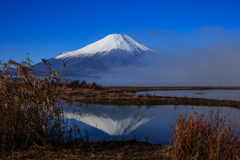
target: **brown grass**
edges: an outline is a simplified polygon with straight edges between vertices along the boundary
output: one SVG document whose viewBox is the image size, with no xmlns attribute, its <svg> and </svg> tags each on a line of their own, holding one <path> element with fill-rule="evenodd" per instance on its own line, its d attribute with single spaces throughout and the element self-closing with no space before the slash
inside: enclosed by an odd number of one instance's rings
<svg viewBox="0 0 240 160">
<path fill-rule="evenodd" d="M 46 74 L 41 81 L 39 77 L 34 75 L 30 61 L 27 57 L 27 60 L 21 63 L 18 63 L 12 60 L 2 64 L 0 72 L 0 149 L 26 148 L 32 145 L 43 146 L 48 142 L 53 141 L 63 141 L 65 134 L 61 127 L 63 120 L 62 114 L 63 110 L 62 104 L 60 102 L 61 96 L 56 93 L 58 84 L 62 82 L 62 80 L 58 73 L 53 71 L 47 61 L 43 59 L 42 60 L 49 74 Z"/>
<path fill-rule="evenodd" d="M 73 160 L 80 159 L 93 159 L 100 160 L 104 159 L 109 160 L 119 160 L 132 159 L 136 160 L 141 159 L 145 159 L 168 160 L 172 160 L 171 156 L 172 146 L 163 146 L 141 142 L 131 141 L 104 141 L 99 143 L 93 142 L 83 143 L 67 144 L 63 146 L 57 146 L 53 148 L 50 146 L 46 149 L 33 148 L 26 151 L 4 152 L 2 152 L 2 156 L 0 158 L 7 159 L 75 159 Z"/>
<path fill-rule="evenodd" d="M 211 111 L 207 114 L 192 113 L 184 116 L 180 113 L 175 122 L 172 126 L 173 142 L 173 154 L 174 158 L 179 160 L 182 159 L 206 159 L 213 160 L 211 159 L 217 160 L 234 159 L 238 160 L 240 157 L 240 134 L 238 126 L 234 123 L 233 119 L 228 121 L 228 117 L 222 116 L 219 109 L 215 115 L 213 111 Z"/>
</svg>

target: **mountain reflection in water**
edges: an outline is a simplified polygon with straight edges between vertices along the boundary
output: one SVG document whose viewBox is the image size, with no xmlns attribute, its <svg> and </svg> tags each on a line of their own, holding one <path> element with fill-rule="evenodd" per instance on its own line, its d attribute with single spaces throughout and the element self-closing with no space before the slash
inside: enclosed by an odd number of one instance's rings
<svg viewBox="0 0 240 160">
<path fill-rule="evenodd" d="M 143 106 L 142 107 L 132 106 L 125 106 L 121 107 L 105 105 L 81 105 L 75 104 L 71 105 L 65 113 L 65 118 L 68 119 L 74 120 L 77 125 L 86 130 L 89 135 L 91 135 L 90 140 L 91 142 L 95 139 L 102 140 L 127 140 L 136 138 L 139 141 L 146 141 L 153 143 L 168 143 L 170 139 L 170 135 L 168 131 L 170 131 L 170 127 L 169 122 L 173 121 L 179 111 L 182 113 L 196 112 L 200 108 L 200 112 L 204 112 L 208 113 L 211 108 L 215 111 L 220 108 L 224 116 L 228 116 L 228 114 L 231 119 L 235 115 L 235 120 L 238 124 L 240 121 L 240 110 L 234 108 L 222 107 L 210 107 L 188 106 L 175 106 L 171 105 L 165 106 L 156 106 L 148 108 Z"/>
<path fill-rule="evenodd" d="M 80 121 L 93 127 L 97 127 L 99 129 L 112 136 L 125 135 L 127 135 L 134 130 L 154 118 L 154 116 L 147 115 L 143 113 L 143 110 L 139 110 L 133 107 L 126 107 L 120 108 L 107 106 L 102 106 L 90 105 L 89 107 L 83 106 L 80 109 L 80 114 L 78 113 L 73 113 L 69 112 L 65 113 L 65 117 L 69 118 L 73 118 Z"/>
</svg>

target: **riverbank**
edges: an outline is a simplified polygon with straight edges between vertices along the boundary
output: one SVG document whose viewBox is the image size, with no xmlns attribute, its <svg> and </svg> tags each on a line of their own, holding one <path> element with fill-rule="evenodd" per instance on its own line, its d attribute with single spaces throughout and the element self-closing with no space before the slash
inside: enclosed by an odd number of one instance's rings
<svg viewBox="0 0 240 160">
<path fill-rule="evenodd" d="M 101 87 L 100 89 L 84 88 L 70 88 L 60 89 L 57 91 L 63 95 L 63 100 L 71 102 L 75 102 L 89 104 L 94 104 L 117 105 L 121 106 L 126 105 L 145 105 L 149 106 L 156 105 L 187 105 L 208 106 L 222 106 L 240 108 L 240 101 L 227 100 L 211 99 L 200 98 L 182 97 L 159 96 L 151 95 L 134 95 L 135 92 L 143 91 L 164 90 L 239 90 L 240 87 Z"/>
</svg>

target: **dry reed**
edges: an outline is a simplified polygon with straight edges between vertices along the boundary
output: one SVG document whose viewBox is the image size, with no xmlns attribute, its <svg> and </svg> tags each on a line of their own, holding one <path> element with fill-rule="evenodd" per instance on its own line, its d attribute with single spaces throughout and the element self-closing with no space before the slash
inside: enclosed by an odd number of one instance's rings
<svg viewBox="0 0 240 160">
<path fill-rule="evenodd" d="M 238 125 L 234 124 L 234 119 L 230 120 L 226 116 L 222 116 L 219 109 L 215 114 L 213 110 L 207 114 L 193 113 L 183 116 L 180 112 L 176 120 L 172 125 L 171 129 L 173 136 L 173 154 L 174 158 L 179 160 L 182 159 L 206 159 L 213 160 L 211 159 L 217 160 L 234 159 L 238 160 L 240 156 L 240 135 Z"/>
<path fill-rule="evenodd" d="M 10 59 L 7 63 L 1 64 L 0 69 L 0 149 L 7 150 L 15 148 L 25 148 L 34 145 L 39 147 L 44 145 L 48 142 L 64 141 L 66 136 L 62 128 L 63 120 L 63 107 L 60 101 L 60 95 L 56 93 L 58 84 L 63 83 L 62 78 L 58 74 L 52 70 L 50 65 L 46 59 L 42 59 L 47 71 L 45 76 L 41 79 L 38 76 L 34 75 L 33 69 L 34 69 L 28 57 L 27 60 L 20 63 L 18 63 Z"/>
</svg>

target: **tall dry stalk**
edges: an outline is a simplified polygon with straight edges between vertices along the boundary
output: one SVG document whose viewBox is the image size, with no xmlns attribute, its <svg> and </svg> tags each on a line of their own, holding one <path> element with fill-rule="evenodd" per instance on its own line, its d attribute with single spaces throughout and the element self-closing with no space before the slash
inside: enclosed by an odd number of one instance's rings
<svg viewBox="0 0 240 160">
<path fill-rule="evenodd" d="M 228 117 L 221 116 L 219 109 L 215 114 L 212 110 L 207 114 L 192 113 L 185 116 L 183 116 L 180 112 L 178 118 L 177 116 L 176 121 L 172 126 L 173 141 L 174 147 L 173 152 L 175 159 L 202 159 L 217 160 L 234 159 L 238 160 L 240 157 L 240 134 L 238 125 L 235 124 L 233 119 L 228 121 Z"/>
<path fill-rule="evenodd" d="M 30 61 L 27 56 L 27 60 L 20 63 L 18 63 L 10 59 L 7 63 L 1 64 L 0 69 L 0 148 L 5 149 L 12 149 L 15 147 L 19 147 L 23 148 L 33 144 L 38 145 L 44 145 L 48 141 L 62 140 L 63 134 L 61 127 L 63 120 L 62 116 L 63 110 L 62 106 L 60 102 L 60 98 L 56 91 L 58 83 L 62 82 L 61 77 L 51 69 L 50 64 L 46 60 L 42 60 L 47 70 L 51 73 L 45 75 L 42 80 L 37 76 L 34 75 L 33 68 Z"/>
</svg>

